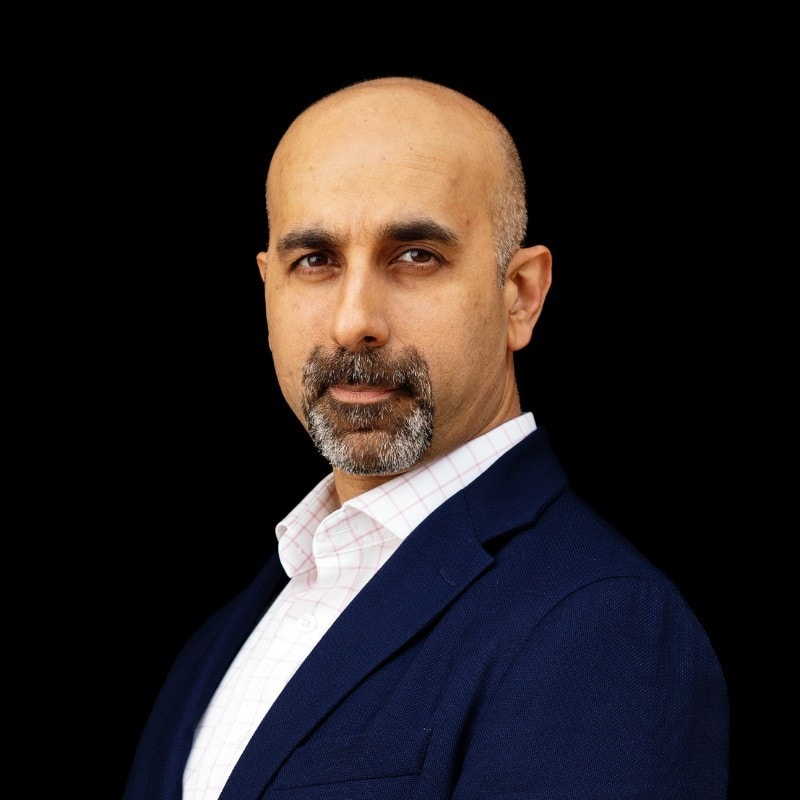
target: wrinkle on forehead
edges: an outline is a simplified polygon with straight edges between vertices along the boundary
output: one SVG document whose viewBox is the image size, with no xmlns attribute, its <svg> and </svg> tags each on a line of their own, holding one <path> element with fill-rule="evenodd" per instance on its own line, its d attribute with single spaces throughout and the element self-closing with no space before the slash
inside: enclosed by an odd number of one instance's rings
<svg viewBox="0 0 800 800">
<path fill-rule="evenodd" d="M 361 147 L 350 140 L 346 147 L 338 143 L 324 154 L 314 153 L 311 162 L 293 154 L 282 164 L 270 186 L 271 232 L 280 235 L 285 232 L 284 226 L 320 227 L 330 229 L 347 228 L 351 236 L 362 237 L 367 231 L 411 217 L 430 217 L 443 226 L 460 231 L 481 217 L 489 225 L 490 204 L 489 200 L 495 179 L 482 162 L 467 158 L 458 150 L 428 144 L 414 145 L 390 143 L 375 147 Z"/>
</svg>

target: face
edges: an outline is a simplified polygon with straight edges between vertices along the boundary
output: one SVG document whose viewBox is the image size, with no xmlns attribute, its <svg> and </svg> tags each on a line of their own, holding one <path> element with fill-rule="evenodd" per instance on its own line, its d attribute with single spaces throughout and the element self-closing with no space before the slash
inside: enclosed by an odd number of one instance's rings
<svg viewBox="0 0 800 800">
<path fill-rule="evenodd" d="M 269 342 L 282 393 L 332 466 L 353 475 L 392 475 L 447 452 L 505 420 L 516 398 L 508 339 L 508 306 L 505 291 L 498 287 L 488 203 L 492 176 L 474 124 L 458 115 L 449 120 L 424 105 L 411 111 L 400 100 L 370 98 L 368 102 L 313 114 L 287 136 L 274 157 L 269 179 L 270 247 L 257 258 L 265 281 Z"/>
</svg>

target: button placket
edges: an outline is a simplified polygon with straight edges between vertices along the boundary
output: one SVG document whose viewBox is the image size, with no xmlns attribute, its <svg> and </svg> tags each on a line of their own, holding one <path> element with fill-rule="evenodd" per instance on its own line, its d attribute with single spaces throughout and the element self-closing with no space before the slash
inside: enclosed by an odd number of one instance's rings
<svg viewBox="0 0 800 800">
<path fill-rule="evenodd" d="M 317 621 L 314 615 L 310 613 L 303 613 L 298 619 L 297 624 L 300 629 L 305 632 L 309 632 L 313 630 L 317 627 Z"/>
</svg>

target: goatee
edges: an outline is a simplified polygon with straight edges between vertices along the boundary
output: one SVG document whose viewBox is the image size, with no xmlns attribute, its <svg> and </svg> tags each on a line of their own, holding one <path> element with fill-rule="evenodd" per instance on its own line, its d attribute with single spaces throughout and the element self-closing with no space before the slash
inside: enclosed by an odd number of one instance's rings
<svg viewBox="0 0 800 800">
<path fill-rule="evenodd" d="M 405 348 L 395 355 L 381 347 L 356 351 L 340 348 L 327 355 L 317 346 L 311 353 L 303 369 L 303 389 L 302 406 L 311 439 L 324 458 L 333 466 L 354 475 L 389 475 L 403 472 L 417 463 L 429 448 L 433 437 L 433 413 L 432 390 L 427 363 L 414 347 Z M 369 386 L 393 391 L 388 399 L 368 403 L 342 402 L 332 397 L 327 390 L 334 385 Z"/>
</svg>

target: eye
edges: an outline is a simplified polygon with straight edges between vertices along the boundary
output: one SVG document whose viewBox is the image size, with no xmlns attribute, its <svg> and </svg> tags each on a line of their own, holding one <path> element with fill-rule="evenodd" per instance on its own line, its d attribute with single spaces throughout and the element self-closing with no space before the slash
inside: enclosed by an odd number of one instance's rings
<svg viewBox="0 0 800 800">
<path fill-rule="evenodd" d="M 297 260 L 292 265 L 292 271 L 304 276 L 311 277 L 327 275 L 335 269 L 338 265 L 329 255 L 323 252 L 315 252 L 304 256 Z"/>
<path fill-rule="evenodd" d="M 413 265 L 414 267 L 425 268 L 425 267 L 432 268 L 442 265 L 442 260 L 436 255 L 428 250 L 420 248 L 412 248 L 402 252 L 395 261 L 401 262 L 405 265 Z"/>
<path fill-rule="evenodd" d="M 320 253 L 313 253 L 298 260 L 295 264 L 295 266 L 305 269 L 310 268 L 315 268 L 328 266 L 330 261 L 329 257 L 327 255 Z"/>
</svg>

